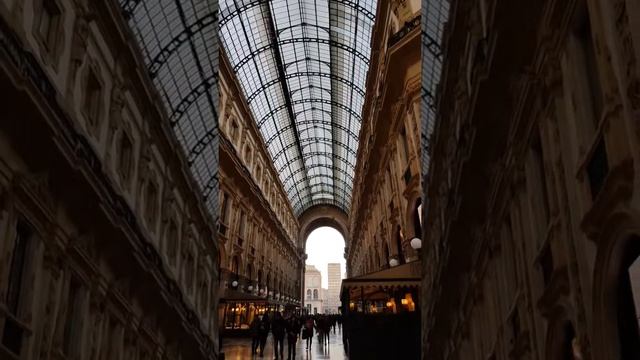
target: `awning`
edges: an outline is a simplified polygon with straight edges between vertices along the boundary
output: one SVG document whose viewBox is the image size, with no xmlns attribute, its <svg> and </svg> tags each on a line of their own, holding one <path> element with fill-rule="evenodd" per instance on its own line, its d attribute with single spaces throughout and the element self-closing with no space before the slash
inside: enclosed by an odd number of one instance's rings
<svg viewBox="0 0 640 360">
<path fill-rule="evenodd" d="M 225 289 L 224 293 L 220 300 L 220 303 L 237 302 L 247 302 L 262 303 L 271 305 L 294 306 L 298 307 L 301 305 L 280 300 L 270 299 L 232 289 Z"/>
<path fill-rule="evenodd" d="M 415 261 L 409 263 L 352 278 L 342 280 L 340 297 L 342 298 L 343 293 L 349 289 L 356 288 L 369 288 L 373 287 L 378 288 L 416 287 L 419 287 L 421 282 L 421 261 Z"/>
<path fill-rule="evenodd" d="M 225 289 L 224 293 L 220 300 L 221 303 L 228 302 L 238 302 L 242 301 L 253 302 L 262 302 L 267 303 L 268 299 L 251 294 L 231 289 Z"/>
</svg>

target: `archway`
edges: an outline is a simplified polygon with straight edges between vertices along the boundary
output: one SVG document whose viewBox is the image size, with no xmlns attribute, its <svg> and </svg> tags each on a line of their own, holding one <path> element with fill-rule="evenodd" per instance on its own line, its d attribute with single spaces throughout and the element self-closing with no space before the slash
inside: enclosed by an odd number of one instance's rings
<svg viewBox="0 0 640 360">
<path fill-rule="evenodd" d="M 340 209 L 334 206 L 322 205 L 318 205 L 306 210 L 299 218 L 300 230 L 298 240 L 299 246 L 305 249 L 306 247 L 306 242 L 312 232 L 317 229 L 323 227 L 330 227 L 335 229 L 340 233 L 348 247 L 349 242 L 348 223 L 348 215 Z"/>
<path fill-rule="evenodd" d="M 344 257 L 345 240 L 339 231 L 332 227 L 319 227 L 311 232 L 306 240 L 306 267 L 304 287 L 305 287 L 304 294 L 312 294 L 311 299 L 306 300 L 311 306 L 310 308 L 319 313 L 337 313 L 340 306 L 339 296 L 341 283 L 346 266 L 346 261 Z"/>
</svg>

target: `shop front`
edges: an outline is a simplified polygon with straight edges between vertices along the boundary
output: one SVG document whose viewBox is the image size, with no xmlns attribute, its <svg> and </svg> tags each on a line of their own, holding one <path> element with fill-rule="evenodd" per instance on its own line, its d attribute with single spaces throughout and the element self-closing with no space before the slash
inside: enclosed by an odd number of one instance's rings
<svg viewBox="0 0 640 360">
<path fill-rule="evenodd" d="M 276 311 L 282 312 L 289 311 L 295 312 L 300 310 L 298 305 L 292 301 L 275 300 L 271 298 L 258 296 L 231 289 L 226 289 L 219 306 L 220 332 L 222 336 L 250 336 L 250 325 L 253 321 L 255 317 L 260 317 L 267 313 L 270 317 Z"/>
<path fill-rule="evenodd" d="M 420 323 L 421 319 L 419 299 L 420 289 L 420 262 L 416 261 L 384 270 L 348 279 L 343 280 L 341 289 L 342 311 L 344 321 L 343 332 L 343 343 L 350 358 L 382 359 L 397 358 L 407 359 L 420 358 Z"/>
</svg>

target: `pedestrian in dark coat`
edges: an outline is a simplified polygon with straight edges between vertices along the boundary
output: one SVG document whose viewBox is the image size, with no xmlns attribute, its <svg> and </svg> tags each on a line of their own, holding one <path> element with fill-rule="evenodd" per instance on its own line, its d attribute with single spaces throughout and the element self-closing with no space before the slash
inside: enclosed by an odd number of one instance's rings
<svg viewBox="0 0 640 360">
<path fill-rule="evenodd" d="M 312 345 L 312 341 L 314 333 L 314 320 L 312 317 L 308 317 L 305 322 L 304 329 L 303 328 L 302 338 L 307 340 L 306 341 L 306 350 L 310 349 Z"/>
<path fill-rule="evenodd" d="M 284 339 L 286 331 L 286 322 L 282 316 L 280 312 L 276 312 L 272 324 L 272 331 L 274 339 L 274 351 L 275 359 L 284 359 L 283 355 L 284 351 L 283 347 L 284 345 Z"/>
<path fill-rule="evenodd" d="M 256 354 L 260 343 L 260 324 L 261 320 L 260 320 L 259 316 L 255 316 L 252 321 L 250 325 L 250 329 L 252 340 L 252 354 Z"/>
<path fill-rule="evenodd" d="M 262 357 L 264 354 L 264 349 L 271 326 L 269 318 L 267 314 L 264 314 L 259 326 L 260 348 L 260 356 Z"/>
<path fill-rule="evenodd" d="M 287 325 L 286 329 L 287 333 L 288 349 L 288 360 L 295 360 L 296 348 L 297 340 L 300 333 L 301 327 L 301 323 L 296 316 L 292 315 L 287 321 Z"/>
</svg>

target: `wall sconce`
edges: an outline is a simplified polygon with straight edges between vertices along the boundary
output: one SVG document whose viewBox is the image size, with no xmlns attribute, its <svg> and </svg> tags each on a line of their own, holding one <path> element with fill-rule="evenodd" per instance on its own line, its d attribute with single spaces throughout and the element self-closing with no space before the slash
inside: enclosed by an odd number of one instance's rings
<svg viewBox="0 0 640 360">
<path fill-rule="evenodd" d="M 415 250 L 421 249 L 422 245 L 422 242 L 420 238 L 416 237 L 410 241 L 410 243 L 411 247 Z"/>
<path fill-rule="evenodd" d="M 408 300 L 404 298 L 402 299 L 401 300 L 402 305 L 406 305 L 408 304 Z"/>
<path fill-rule="evenodd" d="M 247 287 L 248 291 L 251 291 L 249 292 L 253 291 L 253 287 L 254 286 L 250 285 Z"/>
<path fill-rule="evenodd" d="M 234 280 L 233 282 L 232 280 L 232 287 L 234 287 L 234 288 L 238 286 L 238 281 Z"/>
<path fill-rule="evenodd" d="M 392 267 L 394 267 L 398 265 L 399 263 L 397 259 L 393 258 L 389 261 L 389 265 Z"/>
</svg>

